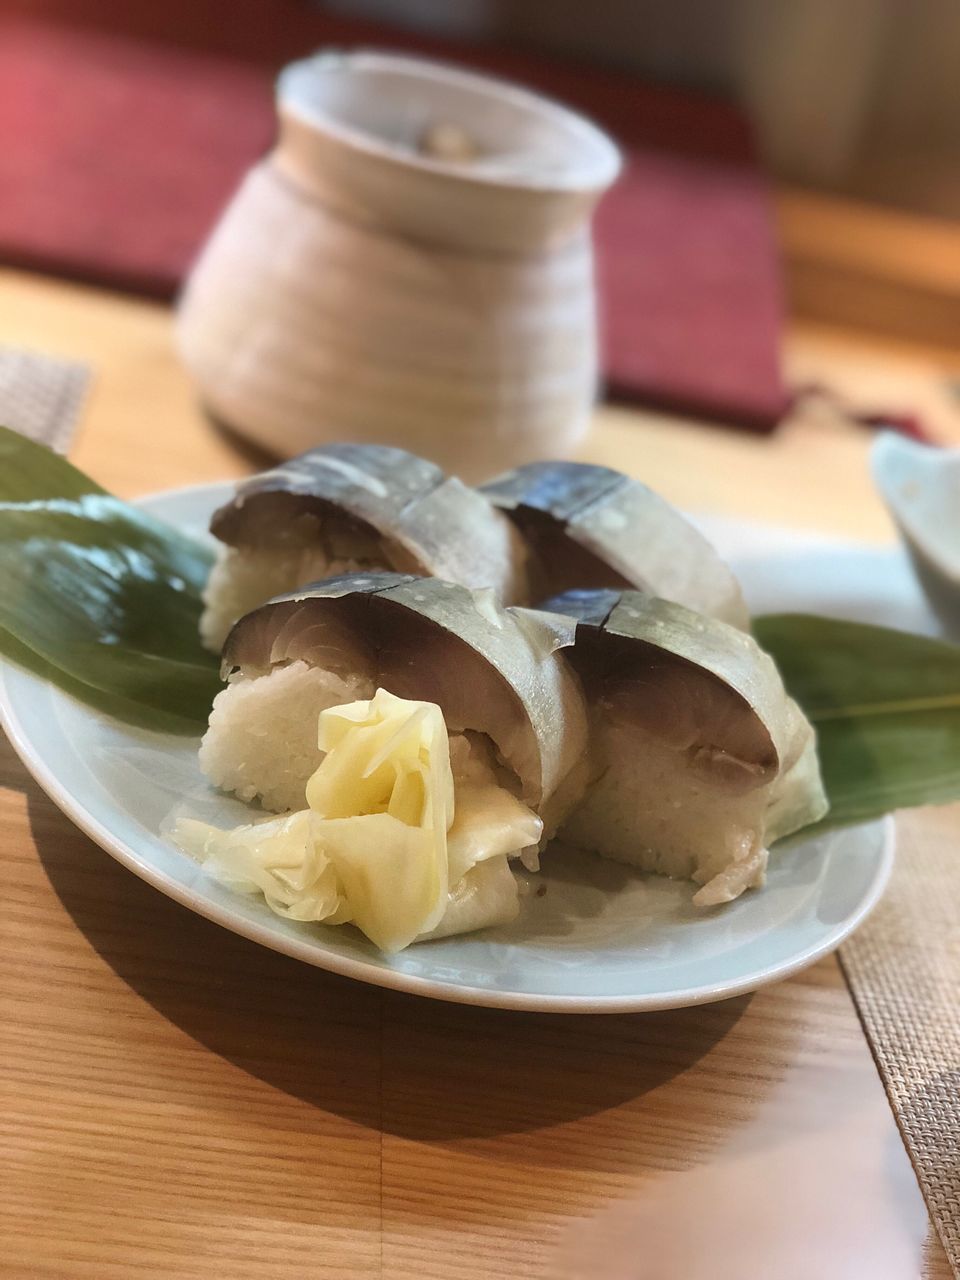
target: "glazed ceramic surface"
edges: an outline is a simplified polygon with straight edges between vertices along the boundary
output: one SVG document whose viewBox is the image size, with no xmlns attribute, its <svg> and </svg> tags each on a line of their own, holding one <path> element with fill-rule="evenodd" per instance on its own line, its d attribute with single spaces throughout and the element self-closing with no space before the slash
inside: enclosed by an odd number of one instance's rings
<svg viewBox="0 0 960 1280">
<path fill-rule="evenodd" d="M 960 634 L 960 449 L 945 449 L 921 444 L 887 431 L 878 437 L 873 447 L 871 459 L 875 482 L 903 538 L 919 580 L 932 606 L 949 632 L 954 635 Z"/>
<path fill-rule="evenodd" d="M 196 741 L 135 730 L 98 714 L 18 667 L 0 667 L 0 710 L 14 745 L 39 782 L 74 821 L 129 869 L 184 905 L 253 940 L 312 964 L 365 981 L 443 999 L 508 1008 L 581 1012 L 648 1010 L 720 999 L 783 977 L 832 949 L 862 920 L 882 892 L 892 861 L 892 822 L 874 823 L 788 844 L 775 850 L 766 888 L 707 913 L 691 907 L 693 885 L 640 875 L 600 859 L 555 848 L 544 855 L 544 873 L 533 882 L 547 891 L 526 896 L 519 920 L 507 927 L 416 945 L 397 956 L 385 957 L 350 927 L 299 924 L 276 916 L 257 898 L 235 895 L 207 877 L 202 868 L 173 846 L 164 834 L 180 816 L 195 816 L 227 827 L 250 819 L 247 806 L 211 791 L 196 766 Z M 752 578 L 762 596 L 775 576 L 780 584 L 780 602 L 766 600 L 767 607 L 815 608 L 820 590 L 829 590 L 830 545 L 780 535 L 780 543 L 767 529 L 727 523 L 711 528 L 721 551 L 731 551 L 751 595 L 751 555 L 759 569 Z M 210 486 L 158 496 L 143 505 L 191 533 L 203 534 L 213 509 L 229 496 L 230 486 Z M 814 580 L 783 569 L 797 554 L 823 558 Z"/>
<path fill-rule="evenodd" d="M 590 123 L 555 103 L 505 83 L 408 57 L 366 53 L 321 56 L 287 67 L 278 84 L 279 140 L 273 152 L 247 175 L 195 266 L 178 311 L 178 346 L 205 402 L 216 415 L 272 452 L 289 456 L 329 439 L 388 443 L 406 447 L 472 479 L 572 448 L 584 433 L 596 383 L 596 324 L 590 218 L 595 203 L 619 171 L 619 155 L 610 140 Z M 467 138 L 477 153 L 466 159 L 438 157 L 423 148 L 438 125 Z"/>
</svg>

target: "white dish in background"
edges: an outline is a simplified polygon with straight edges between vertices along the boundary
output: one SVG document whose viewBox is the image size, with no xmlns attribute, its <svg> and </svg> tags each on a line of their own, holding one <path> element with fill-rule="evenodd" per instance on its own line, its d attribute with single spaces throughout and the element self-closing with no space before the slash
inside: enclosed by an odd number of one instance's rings
<svg viewBox="0 0 960 1280">
<path fill-rule="evenodd" d="M 947 449 L 920 443 L 889 431 L 880 434 L 874 442 L 871 458 L 874 481 L 902 536 L 918 579 L 933 609 L 951 634 L 960 631 L 960 463 L 960 449 Z"/>
<path fill-rule="evenodd" d="M 210 790 L 196 766 L 197 741 L 137 730 L 101 715 L 24 670 L 2 662 L 0 669 L 0 710 L 5 728 L 23 762 L 53 800 L 88 835 L 133 872 L 185 906 L 253 940 L 322 968 L 375 984 L 436 998 L 503 1008 L 575 1012 L 639 1011 L 684 1006 L 737 995 L 794 973 L 835 948 L 860 923 L 879 899 L 893 863 L 892 823 L 889 819 L 793 842 L 773 855 L 767 887 L 707 913 L 691 907 L 691 885 L 638 875 L 606 860 L 555 850 L 544 858 L 545 895 L 525 898 L 521 918 L 510 926 L 414 946 L 394 957 L 386 957 L 350 928 L 301 924 L 275 916 L 263 901 L 235 894 L 217 884 L 162 836 L 175 816 L 197 816 L 227 827 L 245 820 L 248 807 Z M 205 531 L 209 513 L 232 492 L 226 485 L 181 490 L 144 500 L 147 509 L 191 532 Z M 760 562 L 770 558 L 770 530 L 741 524 L 700 522 L 741 572 L 750 599 L 751 547 Z M 763 600 L 766 609 L 816 610 L 820 583 L 779 572 L 781 600 Z M 815 554 L 823 542 L 785 534 L 781 540 L 783 558 Z"/>
</svg>

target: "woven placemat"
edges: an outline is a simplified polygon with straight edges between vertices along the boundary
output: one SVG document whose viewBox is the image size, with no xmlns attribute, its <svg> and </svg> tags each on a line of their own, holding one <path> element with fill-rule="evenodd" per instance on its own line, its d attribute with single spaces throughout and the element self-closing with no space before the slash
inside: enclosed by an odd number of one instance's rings
<svg viewBox="0 0 960 1280">
<path fill-rule="evenodd" d="M 929 1210 L 955 1277 L 960 1275 L 960 805 L 945 808 L 920 810 L 898 816 L 897 862 L 889 888 L 873 915 L 842 948 L 839 958 Z"/>
<path fill-rule="evenodd" d="M 90 380 L 90 368 L 77 362 L 12 347 L 0 347 L 0 423 L 61 452 L 66 452 L 72 439 Z"/>
</svg>

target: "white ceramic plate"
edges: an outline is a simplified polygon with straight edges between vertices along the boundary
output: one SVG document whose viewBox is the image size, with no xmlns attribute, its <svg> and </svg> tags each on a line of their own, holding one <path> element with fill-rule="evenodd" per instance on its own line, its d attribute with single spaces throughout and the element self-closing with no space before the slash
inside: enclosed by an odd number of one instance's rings
<svg viewBox="0 0 960 1280">
<path fill-rule="evenodd" d="M 691 885 L 637 875 L 608 861 L 557 851 L 544 858 L 545 895 L 526 898 L 520 920 L 508 927 L 413 946 L 396 957 L 383 957 L 356 930 L 295 923 L 273 915 L 262 901 L 234 894 L 218 885 L 161 835 L 176 816 L 192 815 L 229 827 L 245 820 L 246 806 L 210 791 L 196 766 L 196 741 L 129 728 L 87 708 L 49 684 L 10 664 L 0 664 L 0 708 L 7 733 L 28 769 L 60 808 L 99 845 L 143 879 L 193 910 L 257 942 L 320 967 L 364 981 L 442 999 L 507 1008 L 573 1012 L 640 1011 L 708 1002 L 746 992 L 795 972 L 836 947 L 860 923 L 881 895 L 892 865 L 892 822 L 874 823 L 791 844 L 775 852 L 765 890 L 746 894 L 729 906 L 704 913 L 691 907 Z M 210 511 L 227 497 L 229 486 L 210 486 L 155 496 L 142 505 L 193 533 L 205 531 Z M 749 567 L 749 547 L 770 549 L 769 531 L 726 525 L 710 530 L 721 544 L 739 550 L 740 569 Z M 796 593 L 777 607 L 815 608 Z M 780 564 L 778 582 L 796 581 Z"/>
</svg>

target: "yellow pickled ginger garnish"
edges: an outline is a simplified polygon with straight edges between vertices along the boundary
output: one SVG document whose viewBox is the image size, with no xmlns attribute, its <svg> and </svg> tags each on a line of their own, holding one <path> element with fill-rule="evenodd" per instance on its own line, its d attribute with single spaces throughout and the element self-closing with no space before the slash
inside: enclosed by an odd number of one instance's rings
<svg viewBox="0 0 960 1280">
<path fill-rule="evenodd" d="M 173 834 L 178 844 L 200 860 L 219 881 L 241 892 L 262 893 L 272 910 L 291 919 L 355 924 L 383 951 L 396 952 L 423 935 L 442 936 L 511 920 L 519 909 L 518 890 L 506 859 L 539 842 L 543 824 L 534 812 L 494 780 L 493 770 L 458 737 L 458 757 L 465 773 L 455 783 L 448 734 L 440 708 L 436 704 L 402 699 L 380 688 L 373 699 L 330 708 L 320 713 L 318 736 L 324 759 L 306 785 L 307 810 L 225 832 L 196 820 L 181 820 Z"/>
<path fill-rule="evenodd" d="M 319 746 L 327 754 L 306 786 L 306 801 L 315 816 L 312 836 L 337 873 L 354 922 L 383 950 L 395 951 L 437 926 L 446 906 L 448 891 L 447 833 L 454 820 L 454 787 L 447 731 L 440 708 L 436 704 L 401 699 L 380 688 L 370 702 L 361 701 L 322 711 L 319 723 Z"/>
<path fill-rule="evenodd" d="M 324 920 L 330 923 L 342 923 L 350 918 L 335 871 L 312 837 L 313 815 L 307 810 L 225 831 L 198 820 L 182 818 L 172 834 L 178 845 L 202 863 L 209 874 L 230 889 L 247 894 L 261 893 L 276 914 L 300 921 Z"/>
</svg>

